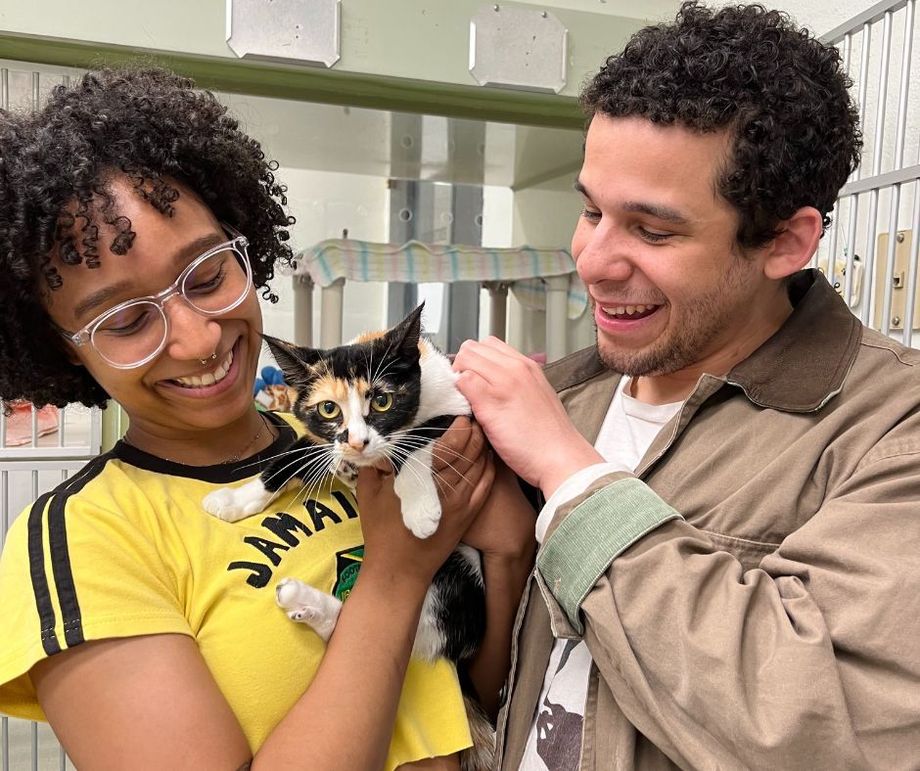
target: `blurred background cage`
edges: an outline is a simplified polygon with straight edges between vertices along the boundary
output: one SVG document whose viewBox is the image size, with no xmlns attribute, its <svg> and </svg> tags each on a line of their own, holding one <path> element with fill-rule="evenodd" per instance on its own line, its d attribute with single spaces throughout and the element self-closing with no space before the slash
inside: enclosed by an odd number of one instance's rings
<svg viewBox="0 0 920 771">
<path fill-rule="evenodd" d="M 0 549 L 4 543 L 12 519 L 42 493 L 64 482 L 100 452 L 102 445 L 102 411 L 73 405 L 60 410 L 53 407 L 38 409 L 27 402 L 18 401 L 10 404 L 10 415 L 0 411 Z M 47 724 L 39 724 L 0 716 L 0 769 L 66 769 L 72 766 Z M 38 107 L 54 83 L 66 80 L 66 75 L 48 79 L 38 72 L 4 67 L 0 69 L 0 107 L 8 110 L 12 102 L 29 101 L 33 109 Z"/>
<path fill-rule="evenodd" d="M 917 292 L 918 252 L 920 229 L 920 93 L 910 85 L 917 82 L 920 58 L 915 55 L 917 44 L 916 0 L 883 0 L 821 37 L 839 48 L 854 86 L 853 94 L 858 104 L 864 144 L 860 166 L 842 190 L 834 208 L 833 223 L 821 243 L 815 262 L 865 324 L 911 346 L 920 327 L 920 309 Z"/>
<path fill-rule="evenodd" d="M 580 165 L 582 133 L 577 122 L 564 130 L 386 112 L 386 136 L 373 138 L 388 145 L 387 187 L 382 225 L 373 232 L 354 226 L 351 235 L 341 232 L 366 215 L 371 198 L 355 164 L 369 143 L 346 139 L 338 146 L 343 165 L 318 167 L 327 173 L 310 203 L 296 199 L 306 177 L 282 168 L 300 221 L 307 223 L 319 208 L 330 222 L 323 236 L 299 244 L 297 269 L 275 281 L 283 302 L 266 310 L 266 331 L 307 344 L 332 345 L 373 324 L 393 323 L 421 299 L 429 303 L 426 324 L 440 346 L 451 351 L 466 337 L 496 334 L 527 352 L 545 352 L 550 360 L 591 341 L 590 315 L 577 313 L 584 297 L 568 263 L 563 269 L 536 267 L 527 278 L 452 274 L 450 280 L 385 282 L 370 295 L 359 270 L 324 276 L 315 256 L 323 239 L 343 235 L 339 247 L 384 240 L 394 245 L 420 243 L 423 248 L 461 244 L 479 248 L 478 259 L 502 261 L 496 246 L 518 247 L 517 260 L 526 252 L 522 238 L 564 254 L 565 236 L 547 238 L 544 233 L 571 231 L 581 205 L 570 184 Z M 920 216 L 920 100 L 916 87 L 918 74 L 916 0 L 883 0 L 821 36 L 840 48 L 858 102 L 865 143 L 860 168 L 843 188 L 833 213 L 833 222 L 813 260 L 864 323 L 911 346 L 920 327 L 920 302 L 917 289 Z M 14 518 L 36 497 L 67 479 L 124 432 L 118 407 L 102 411 L 78 406 L 40 410 L 20 401 L 0 421 L 0 547 Z M 0 771 L 73 768 L 47 726 L 4 717 L 0 719 Z M 0 60 L 0 107 L 37 108 L 57 82 L 66 82 L 78 69 Z M 340 125 L 378 120 L 366 110 L 317 105 L 308 122 L 295 110 L 306 108 L 288 100 L 273 130 L 306 148 L 336 134 Z M 223 94 L 219 97 L 257 123 L 265 103 L 248 107 L 244 96 Z M 489 169 L 514 157 L 514 175 L 489 187 Z M 673 15 L 677 2 L 658 0 L 642 12 L 662 19 Z M 480 166 L 474 175 L 459 171 L 464 157 L 475 157 Z M 522 299 L 516 310 L 507 289 L 521 280 Z M 514 225 L 496 237 L 495 220 L 513 220 Z M 550 313 L 539 310 L 539 295 L 549 298 Z M 352 173 L 354 186 L 336 185 Z M 854 0 L 842 5 L 852 13 L 858 6 Z M 430 159 L 433 151 L 444 157 L 435 165 Z M 785 8 L 795 17 L 798 9 L 788 2 Z M 350 193 L 360 203 L 342 203 Z"/>
</svg>

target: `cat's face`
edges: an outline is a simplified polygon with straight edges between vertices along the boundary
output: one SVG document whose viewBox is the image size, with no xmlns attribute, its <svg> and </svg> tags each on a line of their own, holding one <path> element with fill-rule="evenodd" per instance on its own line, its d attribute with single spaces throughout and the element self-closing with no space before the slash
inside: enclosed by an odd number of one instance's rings
<svg viewBox="0 0 920 771">
<path fill-rule="evenodd" d="M 378 335 L 371 335 L 352 344 L 326 350 L 301 348 L 270 337 L 265 337 L 288 382 L 299 392 L 293 411 L 304 424 L 311 439 L 318 444 L 329 446 L 331 463 L 344 460 L 360 465 L 370 465 L 400 450 L 392 443 L 411 425 L 419 406 L 421 379 L 419 342 L 421 306 L 394 328 Z"/>
</svg>

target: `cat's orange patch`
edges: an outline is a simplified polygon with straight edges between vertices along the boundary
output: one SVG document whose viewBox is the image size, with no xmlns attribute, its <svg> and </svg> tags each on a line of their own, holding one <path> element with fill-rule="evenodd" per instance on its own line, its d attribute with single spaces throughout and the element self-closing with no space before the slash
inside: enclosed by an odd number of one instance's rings
<svg viewBox="0 0 920 771">
<path fill-rule="evenodd" d="M 307 401 L 308 406 L 312 407 L 324 401 L 332 401 L 339 405 L 342 411 L 340 422 L 346 424 L 352 416 L 350 412 L 349 391 L 353 386 L 363 401 L 370 387 L 366 379 L 361 378 L 351 381 L 335 377 L 330 374 L 326 374 L 317 379 L 314 383 L 313 389 Z"/>
<path fill-rule="evenodd" d="M 352 342 L 352 344 L 357 344 L 366 343 L 381 338 L 386 334 L 387 330 L 377 331 L 365 332 L 357 336 Z M 429 354 L 430 350 L 429 348 L 430 344 L 424 339 L 420 339 L 418 347 L 422 358 Z"/>
<path fill-rule="evenodd" d="M 352 344 L 359 344 L 368 342 L 383 337 L 386 332 L 385 330 L 381 331 L 373 331 L 361 333 L 352 342 Z"/>
<path fill-rule="evenodd" d="M 346 380 L 332 376 L 331 374 L 326 374 L 314 381 L 312 392 L 308 400 L 308 405 L 312 407 L 321 402 L 326 401 L 333 401 L 340 405 L 347 402 L 349 384 Z"/>
</svg>

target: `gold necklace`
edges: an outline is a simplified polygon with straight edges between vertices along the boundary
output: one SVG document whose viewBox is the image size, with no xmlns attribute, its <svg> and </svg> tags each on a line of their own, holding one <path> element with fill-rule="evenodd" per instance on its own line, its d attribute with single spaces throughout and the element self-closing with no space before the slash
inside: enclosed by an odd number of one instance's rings
<svg viewBox="0 0 920 771">
<path fill-rule="evenodd" d="M 237 462 L 243 458 L 248 450 L 255 444 L 264 433 L 266 428 L 270 428 L 270 424 L 261 411 L 259 411 L 260 423 L 259 429 L 249 442 L 237 453 L 213 465 L 225 465 Z M 124 443 L 136 449 L 141 449 L 125 436 L 120 440 Z M 161 457 L 161 459 L 170 462 L 178 462 L 166 457 Z"/>
<path fill-rule="evenodd" d="M 221 464 L 228 464 L 236 462 L 242 459 L 249 448 L 253 446 L 262 435 L 269 423 L 262 412 L 258 412 L 261 422 L 259 430 L 246 446 L 237 454 L 232 456 L 221 462 Z"/>
</svg>

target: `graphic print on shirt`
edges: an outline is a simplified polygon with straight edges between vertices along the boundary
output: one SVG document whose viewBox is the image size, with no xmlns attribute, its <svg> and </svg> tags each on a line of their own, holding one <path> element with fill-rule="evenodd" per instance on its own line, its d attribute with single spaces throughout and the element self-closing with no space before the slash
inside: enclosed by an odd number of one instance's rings
<svg viewBox="0 0 920 771">
<path fill-rule="evenodd" d="M 336 553 L 336 581 L 331 592 L 338 600 L 345 602 L 355 584 L 364 556 L 364 546 L 361 545 Z"/>
<path fill-rule="evenodd" d="M 537 753 L 547 768 L 553 771 L 577 771 L 580 757 L 583 715 L 567 711 L 563 705 L 551 702 L 552 690 L 544 697 L 537 720 Z M 577 640 L 568 640 L 562 653 L 556 672 L 557 677 L 562 673 L 572 652 L 581 642 Z"/>
<path fill-rule="evenodd" d="M 302 539 L 310 538 L 326 528 L 358 517 L 354 496 L 350 493 L 334 490 L 331 495 L 339 511 L 313 499 L 307 499 L 302 506 L 309 517 L 309 524 L 287 512 L 279 512 L 263 518 L 260 524 L 270 538 L 250 534 L 242 538 L 242 542 L 252 549 L 250 559 L 232 561 L 227 567 L 227 571 L 244 570 L 250 572 L 245 581 L 252 587 L 261 589 L 268 585 L 272 578 L 274 570 L 281 564 L 284 553 L 299 545 Z"/>
</svg>

